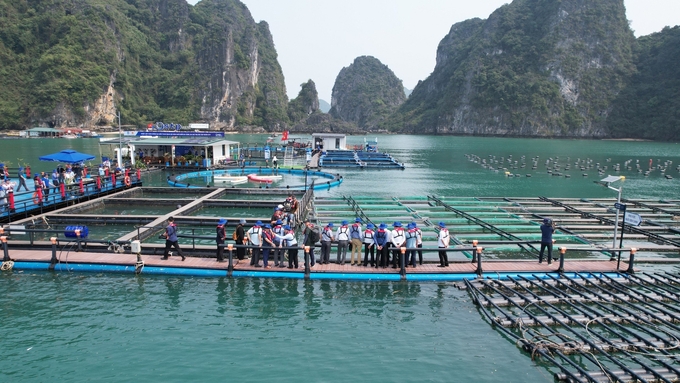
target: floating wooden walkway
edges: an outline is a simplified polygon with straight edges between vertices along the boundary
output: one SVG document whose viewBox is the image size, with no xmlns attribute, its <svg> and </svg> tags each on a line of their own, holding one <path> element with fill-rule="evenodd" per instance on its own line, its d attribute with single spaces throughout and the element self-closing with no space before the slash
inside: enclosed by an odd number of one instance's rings
<svg viewBox="0 0 680 383">
<path fill-rule="evenodd" d="M 77 265 L 101 265 L 131 267 L 133 272 L 138 260 L 135 254 L 125 254 L 72 251 L 56 251 L 56 269 L 69 269 Z M 145 267 L 157 267 L 166 269 L 166 274 L 173 274 L 172 270 L 186 269 L 224 271 L 228 270 L 228 262 L 217 262 L 215 258 L 193 257 L 185 250 L 186 260 L 182 261 L 179 256 L 172 256 L 167 260 L 162 260 L 160 255 L 141 255 L 141 259 Z M 559 262 L 550 264 L 519 260 L 517 261 L 487 261 L 483 263 L 483 269 L 485 274 L 508 273 L 541 274 L 558 272 Z M 399 275 L 400 269 L 389 266 L 385 268 L 354 266 L 347 263 L 343 265 L 331 263 L 329 264 L 317 264 L 310 268 L 310 274 L 326 274 L 363 275 L 367 280 L 379 275 Z M 476 273 L 477 265 L 467 262 L 455 262 L 446 267 L 440 267 L 436 264 L 430 263 L 406 268 L 406 274 L 449 275 L 453 274 L 468 275 Z M 618 271 L 616 261 L 572 260 L 564 263 L 564 272 L 571 273 L 610 273 L 626 270 L 629 266 L 622 262 Z M 305 272 L 304 260 L 301 255 L 298 269 L 293 269 L 276 267 L 270 258 L 270 269 L 250 266 L 248 259 L 238 262 L 234 260 L 233 270 L 249 272 L 251 276 L 256 276 L 260 273 L 277 273 L 281 277 L 298 277 Z M 52 257 L 52 251 L 42 250 L 13 249 L 9 251 L 10 257 L 16 264 L 23 262 L 49 264 Z M 176 274 L 187 274 L 184 270 Z M 262 261 L 258 264 L 262 267 Z"/>
</svg>

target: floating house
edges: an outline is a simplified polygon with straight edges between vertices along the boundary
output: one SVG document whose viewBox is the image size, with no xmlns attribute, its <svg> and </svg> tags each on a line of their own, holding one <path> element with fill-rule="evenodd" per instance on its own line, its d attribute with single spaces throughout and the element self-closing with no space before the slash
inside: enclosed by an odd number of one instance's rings
<svg viewBox="0 0 680 383">
<path fill-rule="evenodd" d="M 347 150 L 346 138 L 346 134 L 336 133 L 312 133 L 313 148 L 317 149 L 318 148 L 324 150 Z"/>
<path fill-rule="evenodd" d="M 139 136 L 129 137 L 106 139 L 100 140 L 100 155 L 109 156 L 122 164 L 122 156 L 130 156 L 130 163 L 135 163 L 137 159 L 150 164 L 176 164 L 183 156 L 193 158 L 196 166 L 207 168 L 219 164 L 237 160 L 240 153 L 240 142 L 226 140 L 222 137 L 200 136 L 149 137 Z"/>
</svg>

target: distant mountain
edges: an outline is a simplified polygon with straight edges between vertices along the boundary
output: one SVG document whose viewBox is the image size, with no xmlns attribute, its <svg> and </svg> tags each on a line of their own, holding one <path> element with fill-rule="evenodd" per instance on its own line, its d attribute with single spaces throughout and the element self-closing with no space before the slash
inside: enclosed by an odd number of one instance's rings
<svg viewBox="0 0 680 383">
<path fill-rule="evenodd" d="M 633 50 L 635 39 L 626 18 L 623 0 L 516 0 L 495 10 L 487 20 L 471 19 L 453 25 L 449 33 L 439 44 L 435 69 L 427 79 L 418 83 L 410 97 L 383 127 L 404 132 L 497 135 L 588 137 L 604 137 L 608 135 L 605 122 L 612 109 L 612 104 L 635 71 Z"/>
<path fill-rule="evenodd" d="M 319 108 L 322 112 L 327 113 L 330 111 L 331 107 L 331 106 L 327 101 L 320 99 L 319 100 Z"/>
<path fill-rule="evenodd" d="M 391 70 L 377 59 L 370 56 L 362 56 L 355 59 L 351 65 L 342 69 L 336 79 L 332 92 L 331 108 L 329 114 L 335 118 L 356 124 L 360 129 L 371 130 L 375 128 L 400 106 L 405 100 L 404 88 L 401 80 L 397 78 Z"/>
<path fill-rule="evenodd" d="M 407 98 L 410 96 L 413 90 L 411 89 L 407 89 L 409 88 L 404 87 L 404 91 Z"/>
</svg>

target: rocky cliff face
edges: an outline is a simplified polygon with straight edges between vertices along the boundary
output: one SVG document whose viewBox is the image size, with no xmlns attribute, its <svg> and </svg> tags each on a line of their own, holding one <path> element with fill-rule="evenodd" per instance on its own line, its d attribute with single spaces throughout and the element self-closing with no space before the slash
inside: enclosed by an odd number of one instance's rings
<svg viewBox="0 0 680 383">
<path fill-rule="evenodd" d="M 238 125 L 258 125 L 275 130 L 288 123 L 287 98 L 282 74 L 267 23 L 255 23 L 246 7 L 237 0 L 203 0 L 195 6 L 188 5 L 185 0 L 112 0 L 105 3 L 94 0 L 69 0 L 31 3 L 0 0 L 3 10 L 0 26 L 0 55 L 6 71 L 0 73 L 0 128 L 16 128 L 34 125 L 66 126 L 112 124 L 115 113 L 120 111 L 124 123 L 142 125 L 156 121 L 183 123 L 202 120 L 221 128 L 232 128 Z"/>
<path fill-rule="evenodd" d="M 632 49 L 635 41 L 627 22 L 623 0 L 605 0 L 594 2 L 578 0 L 516 0 L 495 11 L 487 20 L 473 19 L 454 25 L 438 47 L 436 67 L 431 76 L 418 84 L 407 101 L 385 127 L 412 132 L 507 135 L 597 137 L 606 135 L 604 122 L 611 109 L 611 103 L 634 71 Z"/>
<path fill-rule="evenodd" d="M 404 102 L 406 98 L 402 81 L 395 76 L 393 72 L 376 58 L 369 56 L 363 56 L 355 59 L 351 65 L 342 69 L 336 79 L 332 92 L 331 109 L 329 114 L 339 120 L 356 124 L 361 130 L 373 130 L 382 122 L 400 105 Z"/>
</svg>

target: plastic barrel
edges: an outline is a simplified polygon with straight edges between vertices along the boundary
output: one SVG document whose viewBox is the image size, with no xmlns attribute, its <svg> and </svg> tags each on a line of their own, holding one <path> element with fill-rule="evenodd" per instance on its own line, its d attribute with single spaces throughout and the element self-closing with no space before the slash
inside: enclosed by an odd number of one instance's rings
<svg viewBox="0 0 680 383">
<path fill-rule="evenodd" d="M 89 231 L 87 226 L 67 226 L 65 229 L 64 236 L 68 238 L 76 238 L 75 230 L 80 230 L 80 238 L 85 238 L 89 235 Z"/>
</svg>

